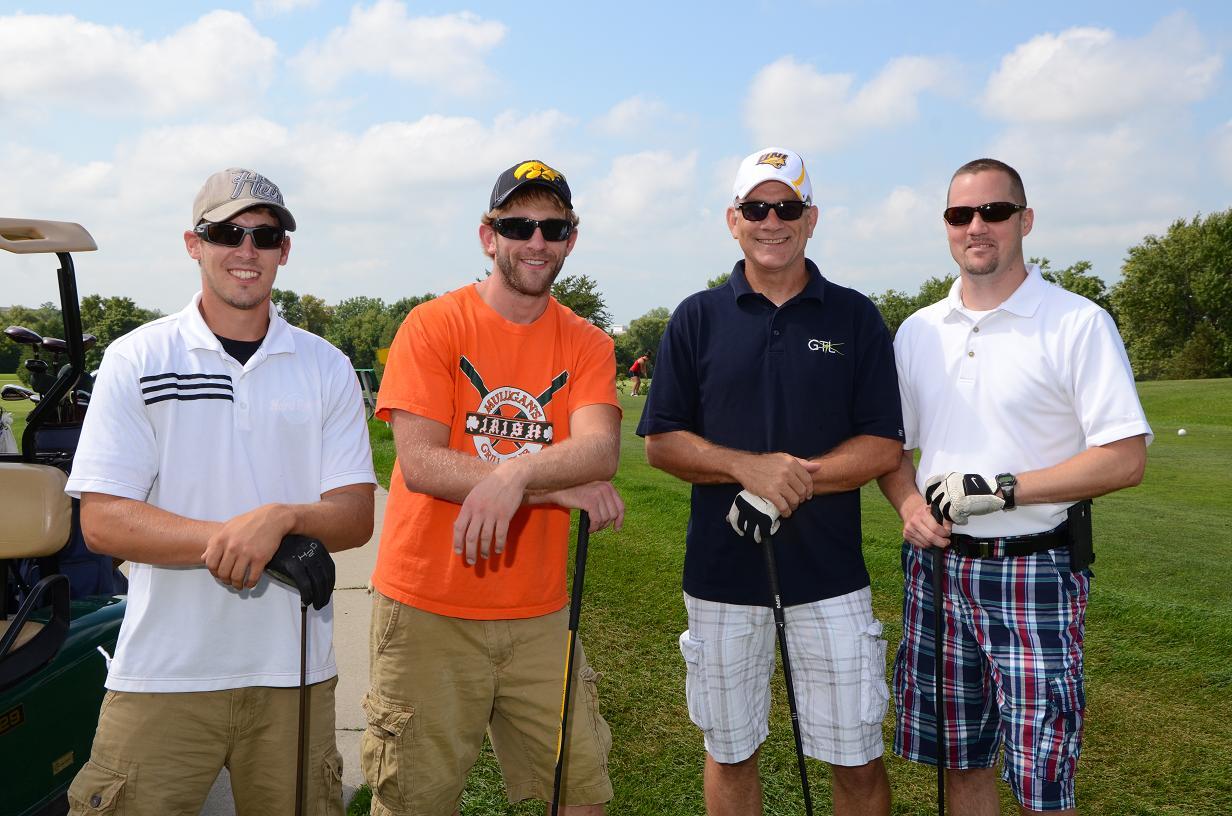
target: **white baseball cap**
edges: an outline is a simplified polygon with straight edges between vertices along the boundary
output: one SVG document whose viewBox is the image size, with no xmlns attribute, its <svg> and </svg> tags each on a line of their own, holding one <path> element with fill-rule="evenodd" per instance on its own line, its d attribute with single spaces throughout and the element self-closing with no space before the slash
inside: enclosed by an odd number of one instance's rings
<svg viewBox="0 0 1232 816">
<path fill-rule="evenodd" d="M 767 147 L 750 155 L 743 160 L 737 172 L 733 189 L 735 201 L 743 199 L 755 186 L 767 181 L 779 181 L 794 189 L 801 200 L 812 206 L 812 186 L 801 157 L 795 152 L 785 148 Z"/>
</svg>

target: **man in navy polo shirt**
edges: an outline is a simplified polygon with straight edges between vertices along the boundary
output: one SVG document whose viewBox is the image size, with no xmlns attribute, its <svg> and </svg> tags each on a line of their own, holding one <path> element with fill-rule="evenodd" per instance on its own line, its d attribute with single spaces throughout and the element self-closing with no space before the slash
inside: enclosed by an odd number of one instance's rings
<svg viewBox="0 0 1232 816">
<path fill-rule="evenodd" d="M 774 630 L 766 569 L 759 546 L 735 532 L 725 518 L 741 490 L 763 499 L 768 513 L 782 517 L 774 539 L 805 753 L 833 766 L 835 814 L 889 814 L 889 791 L 881 734 L 888 698 L 880 623 L 872 615 L 870 580 L 862 558 L 858 487 L 896 467 L 902 442 L 902 421 L 891 340 L 875 306 L 865 296 L 826 280 L 803 253 L 819 217 L 802 159 L 790 149 L 766 148 L 746 158 L 738 170 L 726 223 L 744 252 L 726 284 L 688 297 L 675 311 L 662 338 L 656 374 L 639 427 L 651 464 L 693 484 L 683 583 L 689 626 L 679 639 L 686 666 L 690 718 L 703 730 L 706 750 L 705 797 L 710 816 L 762 813 L 757 753 L 768 732 L 769 684 L 774 668 Z"/>
</svg>

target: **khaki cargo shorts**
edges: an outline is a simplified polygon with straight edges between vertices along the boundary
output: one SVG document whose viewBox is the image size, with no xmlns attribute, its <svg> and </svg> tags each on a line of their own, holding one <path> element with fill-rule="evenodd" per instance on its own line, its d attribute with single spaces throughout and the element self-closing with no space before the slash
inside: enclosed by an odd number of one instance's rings
<svg viewBox="0 0 1232 816">
<path fill-rule="evenodd" d="M 221 768 L 228 767 L 237 816 L 264 816 L 294 813 L 299 703 L 299 688 L 249 687 L 222 691 L 169 693 L 107 692 L 103 700 L 90 759 L 71 783 L 68 795 L 72 816 L 177 816 L 198 814 Z M 308 759 L 305 768 L 305 813 L 315 816 L 342 816 L 342 759 L 335 742 L 335 678 L 309 686 Z"/>
<path fill-rule="evenodd" d="M 501 766 L 509 802 L 552 797 L 568 626 L 568 609 L 531 619 L 487 621 L 450 618 L 415 609 L 374 592 L 370 644 L 370 689 L 362 702 L 369 724 L 361 739 L 361 763 L 365 779 L 373 791 L 372 816 L 449 816 L 457 806 L 469 771 L 480 753 L 486 731 Z M 597 674 L 588 664 L 579 641 L 575 658 L 562 803 L 578 805 L 606 803 L 613 794 L 606 764 L 612 736 L 598 709 Z"/>
</svg>

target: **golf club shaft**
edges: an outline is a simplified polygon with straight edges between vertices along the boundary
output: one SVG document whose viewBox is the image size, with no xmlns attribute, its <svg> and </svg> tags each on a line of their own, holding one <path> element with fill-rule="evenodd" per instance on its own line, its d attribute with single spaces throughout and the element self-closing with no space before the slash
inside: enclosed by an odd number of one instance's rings
<svg viewBox="0 0 1232 816">
<path fill-rule="evenodd" d="M 944 593 L 945 549 L 934 547 L 932 551 L 932 564 L 934 663 L 934 702 L 936 725 L 937 790 L 938 812 L 939 816 L 945 816 L 945 795 L 944 791 L 946 747 L 946 726 L 943 682 L 944 674 Z"/>
<path fill-rule="evenodd" d="M 784 672 L 784 678 L 805 805 L 806 814 L 812 816 L 813 810 L 803 748 L 785 629 L 785 614 L 783 609 L 776 562 L 773 550 L 772 536 L 767 535 L 763 543 L 763 548 L 773 603 L 772 607 Z"/>
<path fill-rule="evenodd" d="M 305 733 L 307 705 L 306 673 L 307 625 L 307 604 L 301 603 L 301 648 L 297 758 L 296 781 L 296 799 L 295 812 L 296 816 L 303 816 L 304 810 L 304 767 Z"/>
<path fill-rule="evenodd" d="M 563 685 L 560 725 L 551 809 L 552 816 L 557 816 L 559 810 L 569 710 L 572 687 L 575 651 L 581 604 L 589 537 L 590 518 L 587 511 L 582 510 L 579 515 L 577 541 L 566 650 L 565 677 Z"/>
</svg>

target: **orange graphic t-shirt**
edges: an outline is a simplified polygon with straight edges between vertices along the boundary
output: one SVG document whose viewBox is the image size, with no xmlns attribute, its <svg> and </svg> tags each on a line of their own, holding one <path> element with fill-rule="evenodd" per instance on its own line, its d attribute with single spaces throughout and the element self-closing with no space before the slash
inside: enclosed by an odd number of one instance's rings
<svg viewBox="0 0 1232 816">
<path fill-rule="evenodd" d="M 587 405 L 616 403 L 614 343 L 605 333 L 554 300 L 533 324 L 508 322 L 481 299 L 473 284 L 413 308 L 392 343 L 378 399 L 376 417 L 389 422 L 392 410 L 403 410 L 450 426 L 449 448 L 495 463 L 536 452 L 568 439 L 571 413 Z M 554 506 L 521 507 L 511 522 L 504 554 L 468 564 L 452 550 L 452 529 L 461 505 L 408 490 L 395 463 L 373 583 L 382 594 L 416 608 L 453 617 L 488 620 L 535 617 L 558 610 L 567 603 L 566 582 L 569 512 Z"/>
</svg>

